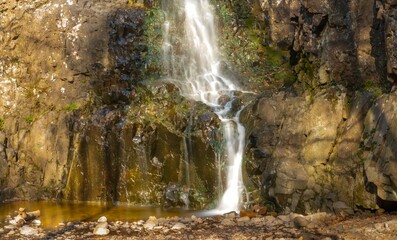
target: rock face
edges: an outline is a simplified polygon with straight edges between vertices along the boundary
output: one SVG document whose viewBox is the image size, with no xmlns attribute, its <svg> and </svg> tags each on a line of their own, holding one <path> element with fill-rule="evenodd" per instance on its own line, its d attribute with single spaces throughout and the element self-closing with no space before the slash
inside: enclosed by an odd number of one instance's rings
<svg viewBox="0 0 397 240">
<path fill-rule="evenodd" d="M 280 1 L 259 1 L 261 12 L 256 12 L 255 6 L 251 6 L 252 15 L 263 16 L 265 25 L 268 31 L 266 44 L 290 50 L 290 62 L 293 66 L 298 80 L 290 90 L 260 97 L 246 113 L 246 125 L 251 127 L 251 131 L 249 148 L 252 161 L 247 162 L 247 171 L 253 175 L 252 182 L 262 188 L 263 195 L 276 209 L 306 212 L 314 212 L 320 209 L 325 211 L 346 212 L 359 208 L 376 209 L 380 207 L 393 210 L 392 204 L 395 200 L 396 183 L 394 167 L 396 161 L 396 129 L 393 111 L 395 111 L 395 93 L 386 94 L 396 82 L 393 68 L 396 64 L 395 47 L 396 1 L 306 1 L 282 0 Z"/>
<path fill-rule="evenodd" d="M 214 157 L 217 133 L 217 119 L 202 105 L 187 101 L 180 97 L 176 88 L 169 84 L 160 84 L 151 80 L 160 74 L 158 41 L 161 36 L 162 19 L 155 19 L 158 14 L 130 1 L 56 1 L 0 1 L 1 20 L 0 25 L 0 173 L 0 199 L 35 199 L 52 198 L 91 201 L 119 201 L 144 204 L 160 204 L 167 199 L 165 195 L 168 184 L 177 184 L 177 195 L 181 197 L 170 205 L 200 207 L 213 201 L 217 185 Z"/>
<path fill-rule="evenodd" d="M 371 83 L 387 88 L 390 84 L 386 83 L 386 77 L 392 84 L 396 83 L 396 56 L 393 50 L 396 46 L 396 6 L 395 1 L 361 1 L 357 2 L 341 1 L 299 1 L 291 0 L 269 1 L 260 1 L 270 32 L 269 37 L 271 43 L 291 50 L 291 60 L 295 67 L 299 80 L 314 88 L 332 82 L 351 87 L 355 87 Z"/>
<path fill-rule="evenodd" d="M 354 96 L 349 97 L 341 91 L 332 92 L 328 90 L 310 98 L 306 98 L 295 96 L 282 92 L 271 97 L 262 97 L 252 106 L 252 110 L 247 110 L 247 114 L 254 114 L 244 119 L 255 119 L 246 124 L 252 126 L 249 144 L 252 162 L 248 161 L 247 169 L 254 175 L 254 182 L 261 184 L 263 196 L 278 210 L 288 210 L 310 213 L 318 210 L 351 213 L 352 209 L 364 208 L 369 209 L 376 209 L 380 208 L 393 209 L 390 204 L 395 201 L 396 165 L 396 126 L 395 122 L 396 98 L 396 93 L 388 94 L 375 99 L 368 93 L 357 92 Z"/>
<path fill-rule="evenodd" d="M 159 5 L 160 1 L 101 0 L 97 1 L 56 0 L 52 1 L 0 0 L 0 161 L 0 199 L 43 199 L 50 198 L 91 201 L 118 201 L 142 204 L 161 204 L 172 207 L 185 206 L 202 207 L 211 204 L 222 180 L 218 179 L 216 161 L 222 144 L 219 140 L 219 120 L 204 105 L 183 100 L 174 85 L 155 81 L 162 74 L 160 52 L 162 13 L 147 7 Z M 251 1 L 217 1 L 216 11 L 225 25 L 221 31 L 224 55 L 230 55 L 230 66 L 223 62 L 226 74 L 239 80 L 248 79 L 242 85 L 260 92 L 254 102 L 245 109 L 242 117 L 248 129 L 248 143 L 246 161 L 247 180 L 253 184 L 255 191 L 261 190 L 264 199 L 277 210 L 306 212 L 329 211 L 348 213 L 358 208 L 395 210 L 397 183 L 396 116 L 397 94 L 388 92 L 397 81 L 396 1 L 337 1 L 259 0 Z M 226 4 L 232 12 L 224 11 Z"/>
</svg>

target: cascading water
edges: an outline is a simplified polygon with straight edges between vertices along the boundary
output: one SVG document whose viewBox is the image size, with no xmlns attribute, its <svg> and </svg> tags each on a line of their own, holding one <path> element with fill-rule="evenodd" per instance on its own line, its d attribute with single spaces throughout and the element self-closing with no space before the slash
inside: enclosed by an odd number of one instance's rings
<svg viewBox="0 0 397 240">
<path fill-rule="evenodd" d="M 217 42 L 214 19 L 209 2 L 206 0 L 178 0 L 174 1 L 164 1 L 168 3 L 172 2 L 174 6 L 163 6 L 169 17 L 164 26 L 164 42 L 163 46 L 164 58 L 164 66 L 166 69 L 169 80 L 179 87 L 182 95 L 193 100 L 202 102 L 211 107 L 218 116 L 222 123 L 224 141 L 225 145 L 224 150 L 224 154 L 227 160 L 227 184 L 226 189 L 218 205 L 217 212 L 222 213 L 239 210 L 243 186 L 242 177 L 242 162 L 245 139 L 245 129 L 242 125 L 239 120 L 241 109 L 236 110 L 234 106 L 237 99 L 234 94 L 241 89 L 230 80 L 222 76 L 220 69 L 220 61 L 218 55 Z M 182 33 L 180 37 L 171 36 L 170 27 Z M 171 22 L 175 19 L 183 19 L 185 28 L 181 28 L 179 21 Z"/>
</svg>

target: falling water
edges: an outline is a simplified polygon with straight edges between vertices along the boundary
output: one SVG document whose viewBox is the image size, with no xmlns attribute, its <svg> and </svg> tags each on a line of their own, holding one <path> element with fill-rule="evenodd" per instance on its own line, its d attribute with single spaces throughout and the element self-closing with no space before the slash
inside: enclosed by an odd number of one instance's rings
<svg viewBox="0 0 397 240">
<path fill-rule="evenodd" d="M 241 199 L 241 192 L 243 187 L 242 178 L 242 163 L 245 135 L 245 129 L 242 125 L 239 120 L 241 109 L 236 111 L 234 106 L 236 101 L 235 92 L 241 89 L 231 81 L 223 76 L 220 71 L 220 60 L 218 55 L 217 38 L 213 16 L 210 4 L 207 0 L 175 0 L 173 6 L 164 6 L 169 18 L 164 25 L 164 35 L 165 41 L 163 45 L 164 59 L 164 65 L 166 69 L 169 80 L 179 87 L 182 95 L 193 100 L 202 102 L 211 107 L 218 116 L 222 123 L 224 142 L 225 142 L 224 153 L 227 160 L 227 184 L 226 189 L 218 205 L 217 212 L 225 213 L 231 211 L 238 211 Z M 182 37 L 172 36 L 171 32 L 177 32 L 181 32 Z M 177 20 L 184 21 L 184 28 L 181 28 L 181 23 Z M 164 1 L 168 3 L 171 1 Z"/>
</svg>

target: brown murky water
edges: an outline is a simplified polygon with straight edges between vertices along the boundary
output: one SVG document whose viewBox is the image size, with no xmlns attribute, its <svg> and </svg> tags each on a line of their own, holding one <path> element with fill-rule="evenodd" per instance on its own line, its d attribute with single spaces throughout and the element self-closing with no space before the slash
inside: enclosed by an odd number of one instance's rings
<svg viewBox="0 0 397 240">
<path fill-rule="evenodd" d="M 95 203 L 79 203 L 59 202 L 39 201 L 35 202 L 25 201 L 0 203 L 0 226 L 6 224 L 4 221 L 8 215 L 15 216 L 18 209 L 22 207 L 30 211 L 40 210 L 41 214 L 40 218 L 43 228 L 50 229 L 56 227 L 61 222 L 84 221 L 95 221 L 102 216 L 106 216 L 109 221 L 134 221 L 142 219 L 146 219 L 150 216 L 162 217 L 183 216 L 190 216 L 194 214 L 194 211 L 181 209 L 169 209 L 165 210 L 160 208 L 148 207 L 138 207 L 126 205 L 118 205 L 118 206 Z"/>
</svg>

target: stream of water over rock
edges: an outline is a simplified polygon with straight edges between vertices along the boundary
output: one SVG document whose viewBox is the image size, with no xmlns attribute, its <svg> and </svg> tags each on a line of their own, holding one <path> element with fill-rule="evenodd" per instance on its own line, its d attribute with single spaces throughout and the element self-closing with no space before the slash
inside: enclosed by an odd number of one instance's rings
<svg viewBox="0 0 397 240">
<path fill-rule="evenodd" d="M 218 53 L 215 23 L 210 3 L 206 0 L 179 0 L 177 1 L 167 1 L 163 6 L 167 14 L 167 20 L 164 25 L 164 42 L 163 46 L 164 60 L 164 65 L 168 80 L 178 86 L 182 95 L 193 100 L 202 102 L 212 108 L 222 122 L 223 136 L 223 150 L 222 155 L 226 160 L 226 188 L 215 212 L 222 213 L 239 210 L 243 186 L 242 175 L 242 162 L 245 139 L 245 129 L 239 120 L 242 107 L 238 106 L 238 98 L 234 95 L 241 89 L 229 79 L 223 76 L 220 69 L 221 63 Z"/>
</svg>

